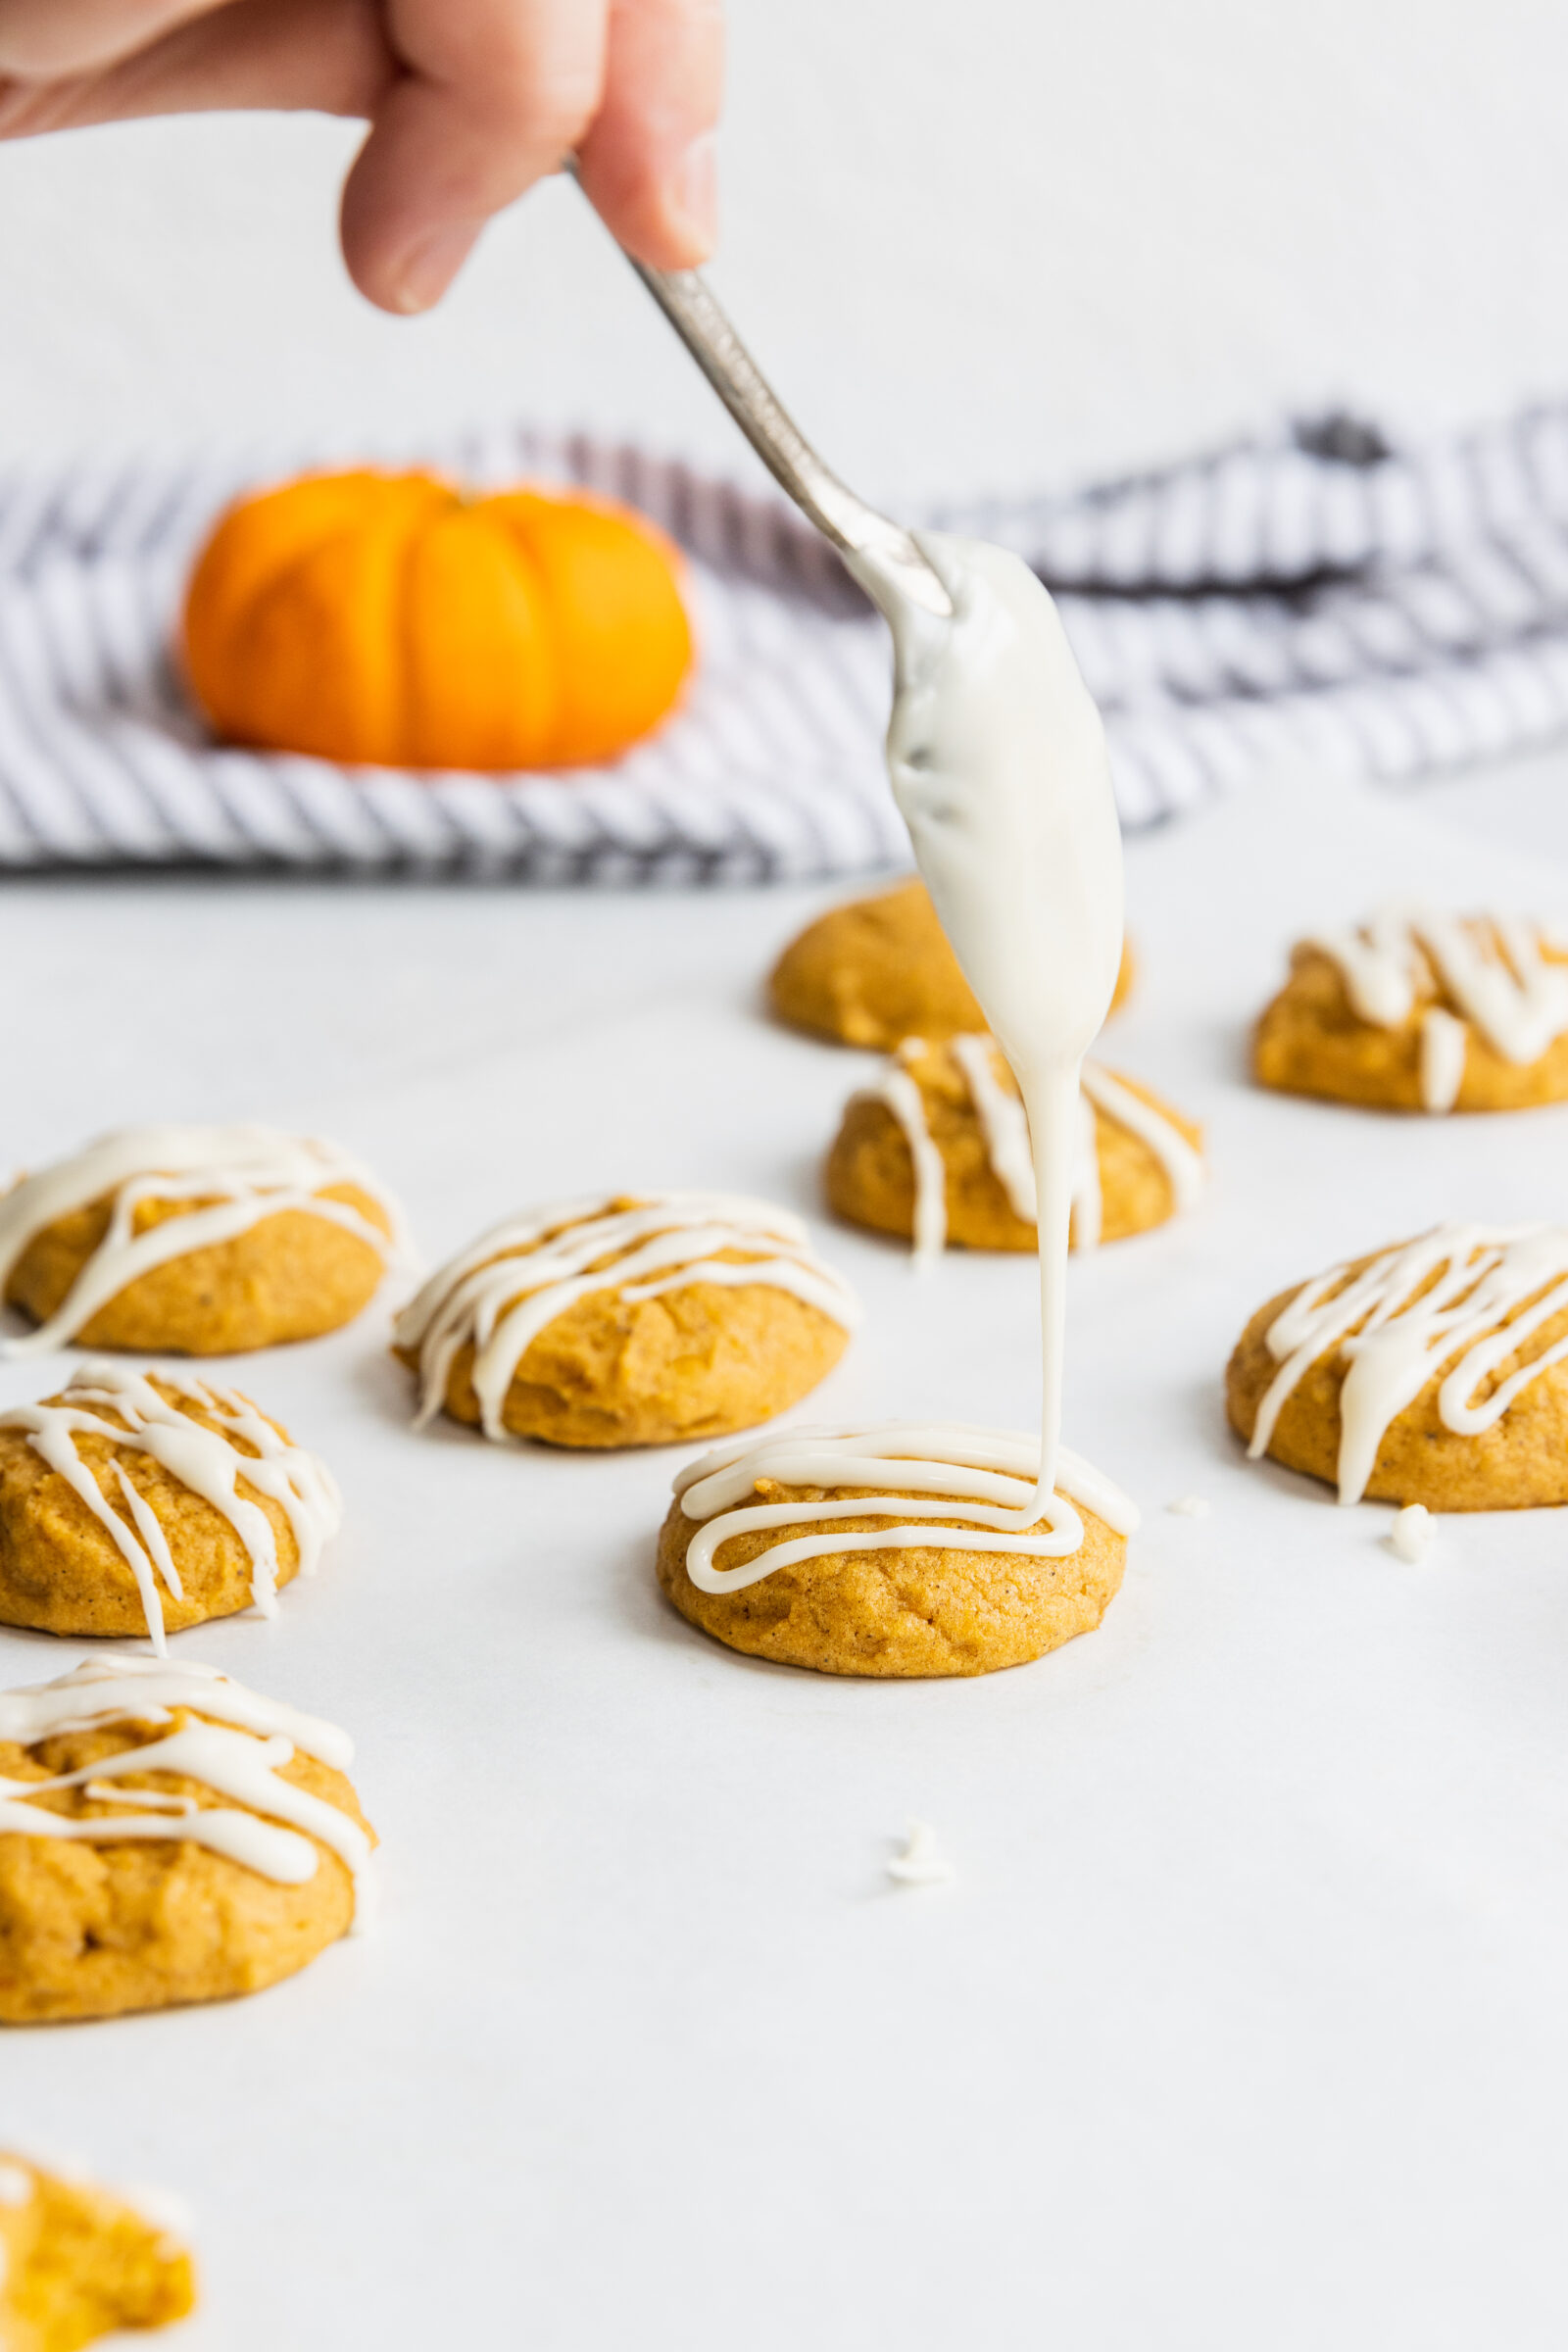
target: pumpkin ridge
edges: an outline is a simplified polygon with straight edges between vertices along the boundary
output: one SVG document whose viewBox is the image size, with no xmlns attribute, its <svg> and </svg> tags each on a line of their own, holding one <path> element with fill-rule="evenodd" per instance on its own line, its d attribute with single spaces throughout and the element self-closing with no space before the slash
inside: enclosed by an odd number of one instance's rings
<svg viewBox="0 0 1568 2352">
<path fill-rule="evenodd" d="M 686 684 L 695 651 L 691 622 L 680 588 L 682 551 L 652 518 L 589 488 L 524 482 L 487 501 L 512 544 L 523 555 L 537 589 L 556 684 L 547 764 L 560 767 L 601 766 L 664 722 Z M 649 697 L 646 668 L 634 650 L 630 663 L 616 662 L 613 675 L 623 697 L 627 669 L 639 680 L 634 702 L 641 707 L 631 725 L 614 724 L 608 733 L 590 720 L 585 743 L 582 686 L 585 664 L 605 664 L 614 658 L 603 641 L 587 656 L 583 643 L 584 610 L 565 592 L 573 567 L 569 551 L 563 564 L 557 532 L 564 510 L 572 509 L 638 543 L 645 562 L 651 558 L 678 620 L 680 650 L 673 670 Z"/>
<path fill-rule="evenodd" d="M 404 745 L 416 740 L 419 714 L 416 704 L 416 651 L 412 579 L 418 553 L 417 541 L 436 514 L 433 509 L 416 515 L 397 555 L 397 580 L 392 599 L 393 626 L 399 653 L 396 668 L 394 733 Z M 451 504 L 441 511 L 441 519 L 446 519 L 454 506 L 462 510 L 466 503 L 458 491 L 451 492 Z"/>
<path fill-rule="evenodd" d="M 293 583 L 303 571 L 324 552 L 340 542 L 358 535 L 363 526 L 358 520 L 347 520 L 331 527 L 306 545 L 293 548 L 279 565 L 252 583 L 248 596 L 237 616 L 243 622 L 249 619 L 256 606 L 265 598 L 269 598 L 279 588 Z"/>
<path fill-rule="evenodd" d="M 243 603 L 237 608 L 233 620 L 240 630 L 255 629 L 260 613 L 279 595 L 286 596 L 324 556 L 364 535 L 366 526 L 362 515 L 341 515 L 308 541 L 292 548 L 282 563 L 253 582 Z M 266 748 L 280 748 L 267 728 L 258 724 L 251 692 L 243 692 L 214 713 L 223 728 Z M 446 488 L 431 477 L 431 489 Z M 397 476 L 388 478 L 403 480 L 416 477 Z M 418 518 L 411 514 L 411 523 Z"/>
<path fill-rule="evenodd" d="M 317 559 L 322 547 L 330 545 L 335 539 L 349 536 L 358 526 L 351 523 L 327 532 L 323 538 L 293 549 L 278 568 L 252 582 L 248 594 L 232 614 L 232 624 L 240 633 L 255 629 L 258 616 L 278 591 L 286 592 Z M 249 678 L 242 683 L 236 680 L 230 694 L 220 703 L 217 698 L 210 713 L 219 731 L 264 748 L 271 748 L 254 723 Z"/>
<path fill-rule="evenodd" d="M 562 612 L 550 592 L 550 575 L 529 536 L 503 513 L 494 511 L 499 502 L 486 501 L 492 511 L 486 516 L 487 525 L 500 535 L 529 581 L 542 621 L 551 674 L 559 679 L 567 652 Z M 562 727 L 562 697 L 558 686 L 553 694 L 548 726 L 542 731 L 548 765 L 563 765 Z"/>
<path fill-rule="evenodd" d="M 480 503 L 485 527 L 497 535 L 527 581 L 549 658 L 543 668 L 552 681 L 548 723 L 541 731 L 549 766 L 561 764 L 562 695 L 560 681 L 568 653 L 560 612 L 550 592 L 551 580 L 533 546 L 522 534 L 511 527 L 504 514 L 497 512 L 497 501 L 488 499 Z"/>
<path fill-rule="evenodd" d="M 382 516 L 368 531 L 363 519 L 324 534 L 301 554 L 296 564 L 285 567 L 254 600 L 249 612 L 254 626 L 264 612 L 278 604 L 286 611 L 291 589 L 297 584 L 302 592 L 313 571 L 339 552 L 350 552 L 367 540 L 379 541 L 381 556 L 395 565 L 400 546 L 407 543 L 422 518 L 417 511 Z M 363 707 L 351 758 L 355 764 L 396 764 L 396 722 L 401 714 L 397 707 L 402 691 L 402 662 L 389 663 L 383 710 L 370 714 L 382 722 L 368 729 L 372 740 L 367 741 Z M 335 648 L 338 671 L 369 684 L 373 676 L 373 650 L 369 676 L 366 671 L 367 647 L 350 632 L 340 636 Z M 253 740 L 281 749 L 275 729 L 258 723 L 252 714 Z M 339 756 L 318 743 L 306 743 L 307 756 L 333 758 Z M 397 610 L 395 587 L 386 598 L 387 617 L 395 629 Z"/>
<path fill-rule="evenodd" d="M 252 582 L 234 616 L 243 619 L 257 599 L 290 577 L 321 552 L 342 539 L 358 535 L 365 527 L 362 514 L 351 513 L 337 514 L 310 539 L 291 545 L 281 562 L 259 574 Z M 210 545 L 226 530 L 243 505 L 241 501 L 221 512 Z M 435 477 L 406 475 L 381 477 L 393 481 L 427 478 L 431 489 L 449 489 Z M 307 474 L 289 488 L 303 488 L 326 477 Z M 262 507 L 280 495 L 277 489 L 261 493 L 256 503 Z M 368 474 L 367 480 L 378 478 Z"/>
</svg>

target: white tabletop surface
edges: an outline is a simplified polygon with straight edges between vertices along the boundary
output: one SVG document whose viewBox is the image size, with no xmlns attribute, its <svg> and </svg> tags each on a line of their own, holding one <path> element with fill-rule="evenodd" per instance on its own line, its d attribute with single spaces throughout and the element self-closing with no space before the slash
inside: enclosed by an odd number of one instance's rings
<svg viewBox="0 0 1568 2352">
<path fill-rule="evenodd" d="M 1244 1033 L 1295 932 L 1406 887 L 1568 916 L 1568 872 L 1432 814 L 1298 782 L 1132 846 L 1129 895 L 1142 977 L 1104 1054 L 1207 1122 L 1215 1182 L 1189 1220 L 1074 1264 L 1068 1437 L 1146 1505 L 1124 1588 L 1101 1631 L 1033 1667 L 966 1683 L 856 1685 L 740 1660 L 676 1620 L 655 1589 L 651 1551 L 678 1455 L 579 1458 L 410 1431 L 382 1304 L 332 1341 L 245 1360 L 234 1376 L 340 1472 L 350 1519 L 314 1584 L 287 1592 L 279 1620 L 205 1628 L 180 1645 L 355 1732 L 360 1791 L 384 1839 L 384 1920 L 270 1993 L 221 2007 L 4 2036 L 2 2137 L 183 2191 L 196 2206 L 207 2294 L 190 2352 L 527 2345 L 529 2352 L 871 2352 L 1043 2344 L 1077 2352 L 1557 2352 L 1568 2325 L 1560 2242 L 1568 2057 L 1568 1584 L 1558 1513 L 1445 1520 L 1420 1568 L 1387 1551 L 1387 1509 L 1337 1510 L 1323 1489 L 1240 1458 L 1218 1404 L 1225 1355 L 1251 1307 L 1287 1282 L 1447 1213 L 1561 1214 L 1568 1107 L 1495 1120 L 1407 1122 L 1258 1096 L 1243 1083 Z M 821 892 L 654 897 L 139 881 L 0 890 L 0 979 L 9 1006 L 3 1157 L 33 1161 L 127 1118 L 251 1116 L 337 1135 L 401 1191 L 427 1253 L 445 1252 L 508 1208 L 570 1191 L 672 1182 L 749 1188 L 818 1215 L 817 1163 L 862 1060 L 767 1025 L 758 980 Z M 802 1418 L 924 1413 L 1026 1425 L 1036 1394 L 1033 1271 L 1025 1260 L 955 1255 L 921 1280 L 897 1249 L 820 1222 L 820 1240 L 866 1301 L 866 1329 Z M 935 1823 L 958 1871 L 949 1887 L 898 1889 L 885 1867 L 908 1816 Z M 61 1672 L 75 1646 L 1 1635 L 7 1685 Z M 38 1364 L 0 1367 L 0 1402 L 55 1385 Z M 1213 1505 L 1202 1521 L 1161 1507 L 1191 1493 Z"/>
</svg>

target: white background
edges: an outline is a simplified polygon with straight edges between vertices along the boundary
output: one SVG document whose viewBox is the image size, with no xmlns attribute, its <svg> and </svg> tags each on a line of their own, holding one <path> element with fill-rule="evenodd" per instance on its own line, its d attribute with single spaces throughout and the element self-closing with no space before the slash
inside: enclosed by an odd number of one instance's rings
<svg viewBox="0 0 1568 2352">
<path fill-rule="evenodd" d="M 852 480 L 894 499 L 1029 488 L 1184 452 L 1288 407 L 1348 398 L 1423 431 L 1568 386 L 1568 9 L 1551 0 L 734 0 L 721 287 L 789 399 Z M 733 436 L 571 190 L 552 189 L 498 225 L 454 301 L 418 324 L 379 318 L 350 289 L 333 252 L 335 190 L 356 130 L 302 118 L 145 124 L 0 150 L 0 454 L 345 422 L 397 429 L 517 413 L 599 425 L 727 457 Z"/>
<path fill-rule="evenodd" d="M 7 2133 L 194 2198 L 210 2293 L 192 2352 L 527 2344 L 532 2352 L 944 2352 L 969 2341 L 1091 2352 L 1558 2352 L 1564 2337 L 1564 1611 L 1559 1516 L 1447 1523 L 1421 1571 L 1381 1551 L 1383 1518 L 1237 1460 L 1216 1408 L 1222 1357 L 1250 1307 L 1277 1285 L 1444 1211 L 1559 1214 L 1567 1111 L 1436 1129 L 1257 1100 L 1236 1084 L 1241 1032 L 1292 931 L 1413 879 L 1568 907 L 1568 878 L 1305 803 L 1278 835 L 1242 808 L 1132 846 L 1144 989 L 1115 1052 L 1210 1122 L 1217 1184 L 1193 1221 L 1075 1268 L 1073 1438 L 1154 1507 L 1105 1629 L 1037 1668 L 973 1684 L 868 1690 L 741 1663 L 663 1611 L 648 1564 L 669 1466 L 662 1456 L 586 1463 L 409 1435 L 377 1310 L 340 1340 L 246 1364 L 244 1380 L 342 1472 L 352 1512 L 342 1543 L 273 1630 L 240 1622 L 195 1638 L 211 1655 L 359 1734 L 362 1793 L 386 1837 L 386 1924 L 270 1995 L 223 2009 L 5 2038 Z M 1028 487 L 1180 453 L 1288 405 L 1349 398 L 1425 431 L 1568 386 L 1568 13 L 1552 0 L 737 0 L 720 285 L 789 397 L 850 477 L 892 499 Z M 802 896 L 551 900 L 489 892 L 65 883 L 0 889 L 0 985 L 13 1007 L 4 1159 L 28 1158 L 130 1115 L 270 1116 L 342 1132 L 400 1183 L 434 1250 L 518 1200 L 638 1178 L 744 1184 L 806 1207 L 854 1062 L 759 1022 L 755 979 L 808 905 Z M 308 122 L 153 124 L 0 151 L 0 457 L 359 424 L 392 432 L 524 412 L 731 457 L 729 431 L 569 189 L 500 223 L 455 301 L 417 325 L 378 318 L 346 286 L 330 238 L 349 128 Z M 825 1236 L 873 1312 L 820 1409 L 1028 1417 L 1033 1290 L 1021 1263 L 956 1259 L 916 1289 L 895 1251 Z M 1568 848 L 1546 764 L 1501 800 L 1465 786 L 1469 822 Z M 953 1889 L 896 1893 L 882 1867 L 906 1812 L 935 1819 L 959 1864 Z M 57 1670 L 58 1645 L 6 1636 L 5 1683 Z M 1162 1499 L 1198 1488 L 1213 1519 L 1167 1519 Z"/>
<path fill-rule="evenodd" d="M 358 1788 L 385 1841 L 383 1924 L 253 1999 L 111 2023 L 6 2033 L 0 2054 L 2 2135 L 194 2200 L 208 2295 L 188 2352 L 1560 2352 L 1568 2325 L 1560 2231 L 1568 2175 L 1568 1594 L 1561 1511 L 1442 1519 L 1424 1567 L 1386 1550 L 1387 1506 L 1338 1511 L 1326 1488 L 1242 1459 L 1219 1404 L 1224 1358 L 1251 1309 L 1288 1283 L 1441 1216 L 1561 1215 L 1568 1106 L 1493 1119 L 1408 1120 L 1264 1096 L 1244 1083 L 1245 1031 L 1296 934 L 1402 887 L 1568 914 L 1568 875 L 1393 806 L 1259 792 L 1129 846 L 1140 988 L 1104 1052 L 1206 1122 L 1214 1182 L 1192 1215 L 1072 1264 L 1068 1437 L 1148 1507 L 1103 1628 L 1033 1666 L 974 1681 L 861 1685 L 739 1659 L 673 1616 L 654 1584 L 653 1545 L 680 1450 L 581 1457 L 407 1429 L 411 1382 L 388 1358 L 385 1303 L 325 1343 L 242 1359 L 235 1376 L 340 1473 L 350 1516 L 313 1583 L 286 1590 L 275 1625 L 233 1619 L 177 1642 L 355 1732 Z M 754 1189 L 819 1218 L 819 1158 L 866 1058 L 772 1028 L 758 1004 L 760 973 L 818 893 L 564 894 L 80 881 L 0 886 L 0 988 L 12 1004 L 5 1150 L 34 1160 L 125 1116 L 258 1116 L 337 1133 L 402 1190 L 427 1250 L 444 1253 L 512 1205 L 584 1189 L 667 1181 Z M 1036 1283 L 1029 1259 L 955 1251 L 922 1280 L 897 1246 L 818 1221 L 819 1242 L 865 1300 L 867 1323 L 802 1419 L 933 1413 L 1026 1425 L 1037 1399 Z M 899 1890 L 884 1870 L 908 1814 L 936 1824 L 959 1871 L 951 1887 Z M 0 1633 L 0 1688 L 60 1671 L 78 1645 Z M 50 1366 L 0 1365 L 0 1402 L 43 1393 Z M 1201 1522 L 1160 1507 L 1195 1491 L 1214 1506 Z"/>
</svg>

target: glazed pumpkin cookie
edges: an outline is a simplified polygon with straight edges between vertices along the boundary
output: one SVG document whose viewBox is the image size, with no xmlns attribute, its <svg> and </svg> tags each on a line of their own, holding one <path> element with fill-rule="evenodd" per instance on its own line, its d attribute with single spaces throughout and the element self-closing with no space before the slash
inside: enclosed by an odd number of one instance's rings
<svg viewBox="0 0 1568 2352">
<path fill-rule="evenodd" d="M 1290 978 L 1258 1021 L 1253 1050 L 1254 1074 L 1265 1087 L 1368 1106 L 1436 1112 L 1514 1109 L 1568 1099 L 1568 950 L 1526 921 L 1492 915 L 1467 918 L 1399 906 L 1384 909 L 1363 926 L 1307 939 L 1293 952 Z"/>
<path fill-rule="evenodd" d="M 816 920 L 788 947 L 769 977 L 769 997 L 774 1013 L 791 1025 L 838 1042 L 891 1052 L 903 1039 L 917 1036 L 933 1042 L 984 1029 L 984 1016 L 942 929 L 924 882 L 912 877 L 885 893 L 836 907 Z M 1134 977 L 1131 951 L 1125 945 L 1111 1010 L 1123 1004 Z"/>
<path fill-rule="evenodd" d="M 1340 1267 L 1275 1298 L 1252 1317 L 1233 1353 L 1227 1376 L 1227 1415 L 1250 1450 L 1336 1485 L 1342 1503 L 1368 1498 L 1454 1511 L 1556 1505 L 1568 1496 L 1568 1227 L 1449 1225 Z"/>
<path fill-rule="evenodd" d="M 1039 1442 L 1010 1434 L 897 1422 L 837 1435 L 804 1432 L 775 1436 L 738 1453 L 711 1453 L 681 1474 L 660 1543 L 656 1569 L 664 1592 L 682 1615 L 731 1647 L 755 1656 L 845 1676 L 895 1678 L 975 1675 L 1024 1663 L 1098 1626 L 1122 1581 L 1127 1538 L 1139 1524 L 1136 1508 L 1091 1466 L 1063 1450 L 1050 1508 L 1038 1513 Z"/>
<path fill-rule="evenodd" d="M 346 1777 L 353 1745 L 344 1733 L 200 1666 L 107 1652 L 55 1682 L 0 1693 L 0 2024 L 83 2019 L 224 1998 L 261 1989 L 301 1969 L 364 1919 L 372 1835 Z"/>
<path fill-rule="evenodd" d="M 339 1528 L 341 1500 L 327 1468 L 238 1393 L 167 1372 L 147 1376 L 112 1362 L 88 1362 L 56 1396 L 0 1413 L 0 1623 L 64 1635 L 148 1635 L 161 1652 L 165 1634 L 252 1606 L 275 1616 L 279 1587 L 316 1567 L 323 1543 Z"/>
<path fill-rule="evenodd" d="M 848 1288 L 814 1253 L 801 1221 L 762 1202 L 727 1196 L 668 1191 L 560 1204 L 506 1221 L 437 1272 L 397 1319 L 394 1350 L 419 1377 L 421 1426 L 440 1410 L 499 1441 L 509 1434 L 575 1447 L 612 1447 L 664 1443 L 750 1427 L 782 1411 L 818 1383 L 842 1353 L 858 1313 Z"/>
<path fill-rule="evenodd" d="M 939 1046 L 906 1039 L 871 1087 L 852 1097 L 826 1165 L 826 1192 L 832 1207 L 851 1222 L 913 1239 L 918 1256 L 934 1256 L 947 1245 L 1034 1252 L 1037 1246 L 1035 1183 L 1027 1123 L 1015 1080 L 994 1039 L 961 1034 Z M 1079 1250 L 1151 1228 L 1193 1204 L 1205 1183 L 1200 1130 L 1138 1083 L 1086 1060 L 1082 1073 L 1083 1125 L 1074 1188 L 1071 1245 Z"/>
<path fill-rule="evenodd" d="M 75 1342 L 91 1347 L 202 1355 L 242 1351 L 319 1336 L 348 1322 L 368 1304 L 390 1261 L 407 1248 L 397 1205 L 362 1167 L 334 1146 L 256 1127 L 170 1126 L 122 1130 L 20 1181 L 0 1200 L 0 1296 L 39 1326 L 28 1336 L 0 1341 L 0 1354 L 24 1355 Z"/>
<path fill-rule="evenodd" d="M 72 2352 L 119 2329 L 159 2328 L 187 2317 L 195 2305 L 195 2266 L 180 2234 L 134 2201 L 46 2171 L 22 2156 L 0 2151 L 0 2345 L 4 2352 Z"/>
<path fill-rule="evenodd" d="M 362 470 L 307 476 L 241 500 L 220 518 L 192 574 L 184 610 L 184 665 L 194 695 L 222 738 L 350 763 L 502 771 L 612 760 L 667 716 L 694 659 L 678 549 L 640 513 L 589 492 L 525 488 L 470 497 L 431 473 Z"/>
</svg>

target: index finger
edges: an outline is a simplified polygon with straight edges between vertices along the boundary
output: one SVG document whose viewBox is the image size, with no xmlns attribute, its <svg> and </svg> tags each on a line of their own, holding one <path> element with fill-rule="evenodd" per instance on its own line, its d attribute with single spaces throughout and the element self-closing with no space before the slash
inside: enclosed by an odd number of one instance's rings
<svg viewBox="0 0 1568 2352">
<path fill-rule="evenodd" d="M 583 186 L 618 241 L 647 265 L 666 269 L 690 268 L 709 257 L 717 226 L 713 133 L 720 110 L 723 68 L 723 21 L 720 0 L 612 0 L 604 98 L 578 153 Z"/>
<path fill-rule="evenodd" d="M 560 165 L 584 135 L 600 104 L 606 62 L 606 0 L 388 0 L 385 25 L 398 72 L 377 108 L 368 137 L 345 185 L 341 222 L 345 259 L 361 290 L 387 309 L 418 312 L 438 298 L 488 219 Z"/>
<path fill-rule="evenodd" d="M 41 9 L 35 0 L 0 0 L 0 72 L 35 80 L 93 71 L 115 63 L 151 44 L 186 23 L 222 5 L 224 0 L 51 0 Z"/>
</svg>

